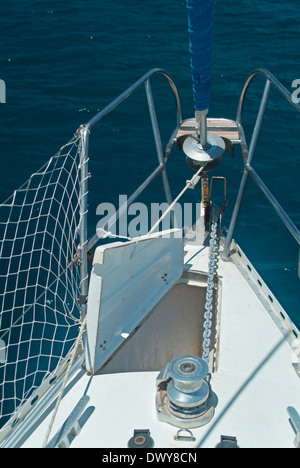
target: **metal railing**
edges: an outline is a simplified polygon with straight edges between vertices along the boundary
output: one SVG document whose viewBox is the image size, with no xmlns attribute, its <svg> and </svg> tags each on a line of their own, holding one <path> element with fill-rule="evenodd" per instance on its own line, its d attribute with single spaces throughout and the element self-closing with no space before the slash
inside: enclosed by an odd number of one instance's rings
<svg viewBox="0 0 300 468">
<path fill-rule="evenodd" d="M 87 187 L 88 181 L 88 156 L 90 132 L 94 126 L 129 97 L 135 91 L 143 85 L 145 86 L 147 100 L 155 143 L 158 160 L 158 165 L 156 168 L 119 209 L 116 214 L 103 226 L 104 230 L 110 229 L 117 221 L 120 217 L 159 174 L 162 175 L 164 189 L 167 202 L 171 205 L 172 199 L 166 169 L 167 157 L 163 149 L 158 124 L 150 80 L 155 75 L 162 75 L 169 82 L 175 98 L 176 104 L 176 127 L 170 137 L 167 148 L 172 147 L 179 127 L 182 123 L 182 117 L 181 106 L 178 91 L 171 77 L 162 69 L 156 68 L 151 70 L 137 81 L 102 110 L 98 113 L 85 125 L 81 127 L 82 146 L 81 173 L 81 210 L 82 216 L 80 236 L 81 260 L 81 291 L 82 317 L 86 312 L 86 308 L 85 299 L 88 293 L 88 280 L 87 253 L 97 242 L 102 236 L 97 231 L 89 241 L 87 238 L 87 224 L 88 202 L 87 197 L 88 191 Z"/>
<path fill-rule="evenodd" d="M 78 321 L 81 320 L 81 327 L 75 343 L 68 355 L 63 357 L 55 370 L 47 375 L 42 385 L 35 389 L 34 393 L 28 397 L 23 406 L 15 411 L 12 415 L 8 414 L 10 418 L 0 432 L 0 446 L 3 442 L 6 447 L 14 447 L 49 405 L 50 398 L 58 397 L 53 415 L 44 440 L 44 446 L 46 446 L 54 418 L 68 379 L 68 373 L 73 374 L 83 363 L 84 353 L 77 357 L 80 352 L 78 348 L 84 328 L 86 316 L 88 285 L 87 253 L 102 236 L 97 232 L 89 241 L 87 237 L 88 213 L 88 183 L 89 141 L 92 128 L 140 87 L 144 84 L 147 99 L 158 160 L 158 164 L 156 168 L 119 209 L 118 213 L 102 227 L 109 230 L 122 214 L 158 175 L 162 175 L 164 189 L 168 204 L 172 203 L 171 193 L 166 172 L 166 168 L 169 152 L 173 146 L 178 129 L 182 123 L 181 106 L 176 86 L 168 74 L 163 69 L 152 69 L 96 115 L 86 124 L 81 126 L 76 133 L 74 138 L 65 146 L 76 149 L 77 163 L 76 170 L 78 186 L 74 192 L 78 195 L 77 203 L 78 211 L 78 221 L 74 230 L 74 241 L 69 248 L 72 253 L 71 261 L 68 266 L 80 265 L 80 275 L 76 276 L 76 280 L 80 280 L 79 291 L 74 289 L 76 296 L 72 297 L 74 303 L 78 305 L 78 291 L 80 295 L 78 311 L 81 315 L 81 319 L 77 319 L 75 326 L 78 327 Z M 162 75 L 170 85 L 176 102 L 176 126 L 168 142 L 166 150 L 163 149 L 162 143 L 158 126 L 150 80 L 155 75 Z M 66 168 L 63 157 L 68 155 L 71 150 L 65 155 L 61 149 L 56 156 L 49 161 L 56 160 L 62 152 L 61 163 L 62 170 Z M 80 233 L 80 244 L 75 254 L 74 248 L 79 225 Z M 72 268 L 66 270 L 61 268 L 62 273 L 57 282 L 66 275 L 66 271 L 72 271 Z M 47 191 L 47 185 L 41 182 L 37 185 Z M 49 193 L 43 196 L 48 207 Z M 46 300 L 45 310 L 49 313 L 50 306 Z M 44 168 L 40 172 L 42 179 L 45 175 Z M 76 158 L 72 154 L 69 159 L 73 162 Z M 73 187 L 70 181 L 70 190 L 73 194 Z M 60 166 L 56 165 L 53 170 L 57 171 Z M 75 181 L 75 175 L 69 179 Z M 24 337 L 25 343 L 27 343 L 27 335 Z M 0 349 L 4 342 L 0 340 Z M 37 406 L 32 404 L 38 401 Z M 51 218 L 55 219 L 53 213 Z M 71 282 L 68 277 L 66 281 Z M 39 219 L 36 215 L 34 219 Z M 64 347 L 59 346 L 59 350 Z M 59 378 L 63 372 L 63 377 Z M 47 169 L 50 163 L 46 165 Z"/>
<path fill-rule="evenodd" d="M 174 143 L 178 130 L 182 123 L 181 107 L 177 90 L 175 84 L 167 73 L 160 69 L 153 69 L 141 78 L 111 103 L 96 115 L 85 125 L 80 128 L 81 147 L 80 162 L 80 205 L 81 219 L 80 228 L 81 272 L 80 297 L 82 315 L 85 316 L 86 306 L 84 299 L 88 293 L 87 253 L 96 243 L 101 236 L 98 232 L 88 241 L 87 236 L 87 217 L 88 211 L 87 207 L 88 181 L 88 157 L 90 133 L 93 127 L 131 95 L 137 89 L 144 84 L 146 93 L 158 159 L 158 166 L 119 209 L 117 213 L 103 227 L 108 230 L 158 175 L 162 174 L 165 193 L 168 203 L 172 205 L 171 195 L 166 170 L 168 155 Z M 241 95 L 238 108 L 237 119 L 241 140 L 241 145 L 244 161 L 244 169 L 239 191 L 225 242 L 223 257 L 228 258 L 230 254 L 230 247 L 248 177 L 249 174 L 269 201 L 295 239 L 300 245 L 300 232 L 263 182 L 251 165 L 263 119 L 271 86 L 275 86 L 280 92 L 296 110 L 300 111 L 300 107 L 292 101 L 292 96 L 280 82 L 270 73 L 263 69 L 258 69 L 251 74 L 246 82 Z M 23 415 L 18 413 L 13 422 L 6 428 L 0 443 L 14 431 L 13 435 L 7 442 L 5 446 L 15 446 L 31 426 L 40 416 L 65 383 L 65 377 L 57 373 L 58 381 L 54 380 L 54 374 L 49 375 L 42 388 L 27 401 Z M 162 75 L 169 83 L 173 91 L 177 107 L 176 126 L 169 139 L 166 152 L 163 149 L 157 121 L 150 80 L 155 75 Z M 242 114 L 245 96 L 252 79 L 258 75 L 263 75 L 266 79 L 266 83 L 250 144 L 249 150 L 247 145 L 242 124 Z M 85 354 L 81 354 L 70 369 L 71 374 L 81 367 Z M 66 357 L 58 371 L 62 373 L 70 358 Z M 38 396 L 41 403 L 36 406 L 32 405 Z M 189 181 L 184 190 L 193 182 Z M 20 424 L 25 418 L 25 425 Z M 194 177 L 199 177 L 197 172 Z"/>
<path fill-rule="evenodd" d="M 233 212 L 225 242 L 222 257 L 228 259 L 230 251 L 230 247 L 232 240 L 246 185 L 249 175 L 264 195 L 299 245 L 300 245 L 300 232 L 293 222 L 281 206 L 252 166 L 252 162 L 263 120 L 270 92 L 271 86 L 274 86 L 295 109 L 300 112 L 300 106 L 293 102 L 291 93 L 279 82 L 275 76 L 265 69 L 257 69 L 248 77 L 241 94 L 238 108 L 236 121 L 239 129 L 241 140 L 241 146 L 244 163 L 244 169 L 239 190 Z M 244 100 L 250 84 L 256 75 L 262 75 L 266 78 L 266 82 L 250 143 L 249 150 L 248 148 L 242 124 L 242 116 L 244 105 Z M 300 263 L 299 261 L 298 274 L 300 278 Z"/>
</svg>

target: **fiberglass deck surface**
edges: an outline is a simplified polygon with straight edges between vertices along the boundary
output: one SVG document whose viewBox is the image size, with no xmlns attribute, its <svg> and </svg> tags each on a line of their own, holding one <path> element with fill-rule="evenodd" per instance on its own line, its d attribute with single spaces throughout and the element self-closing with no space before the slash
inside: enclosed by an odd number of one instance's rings
<svg viewBox="0 0 300 468">
<path fill-rule="evenodd" d="M 192 430 L 196 442 L 180 442 L 173 440 L 179 428 L 158 421 L 156 417 L 155 402 L 155 382 L 158 372 L 123 373 L 117 374 L 88 376 L 83 371 L 79 372 L 77 380 L 62 401 L 49 440 L 55 435 L 82 396 L 88 395 L 90 400 L 83 416 L 85 422 L 79 435 L 72 440 L 71 447 L 126 447 L 135 429 L 149 429 L 156 448 L 215 447 L 222 435 L 237 437 L 237 444 L 242 448 L 253 447 L 292 447 L 295 436 L 286 408 L 291 405 L 300 411 L 300 384 L 299 379 L 292 365 L 292 350 L 251 286 L 251 280 L 242 274 L 234 263 L 220 260 L 218 272 L 222 283 L 221 295 L 220 332 L 218 369 L 213 375 L 211 383 L 212 389 L 218 400 L 214 417 L 208 425 Z M 185 259 L 187 268 L 194 270 L 207 271 L 207 249 L 191 245 L 188 249 Z M 49 424 L 51 412 L 23 446 L 41 447 Z"/>
</svg>

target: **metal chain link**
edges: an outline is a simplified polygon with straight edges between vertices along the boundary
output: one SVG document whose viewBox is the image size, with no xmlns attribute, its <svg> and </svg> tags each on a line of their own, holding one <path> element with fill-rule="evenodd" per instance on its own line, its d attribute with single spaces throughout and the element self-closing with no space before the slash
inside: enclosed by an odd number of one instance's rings
<svg viewBox="0 0 300 468">
<path fill-rule="evenodd" d="M 211 338 L 212 319 L 214 296 L 214 290 L 216 287 L 216 281 L 219 256 L 219 241 L 218 228 L 220 209 L 213 205 L 212 208 L 212 215 L 210 235 L 209 250 L 208 278 L 207 282 L 206 297 L 204 318 L 205 318 L 204 324 L 203 341 L 203 349 L 202 358 L 208 365 L 209 361 L 210 342 Z"/>
</svg>

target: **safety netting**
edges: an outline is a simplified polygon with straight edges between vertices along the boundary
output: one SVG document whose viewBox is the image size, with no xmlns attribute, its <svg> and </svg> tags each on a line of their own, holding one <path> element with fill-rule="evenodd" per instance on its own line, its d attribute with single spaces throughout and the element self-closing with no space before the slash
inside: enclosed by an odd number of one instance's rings
<svg viewBox="0 0 300 468">
<path fill-rule="evenodd" d="M 0 205 L 0 407 L 0 428 L 19 411 L 37 388 L 42 384 L 46 377 L 55 372 L 63 358 L 70 352 L 78 333 L 80 322 L 80 305 L 78 301 L 80 284 L 80 262 L 79 229 L 82 215 L 80 205 L 80 172 L 82 152 L 80 132 L 54 156 L 5 202 Z"/>
</svg>

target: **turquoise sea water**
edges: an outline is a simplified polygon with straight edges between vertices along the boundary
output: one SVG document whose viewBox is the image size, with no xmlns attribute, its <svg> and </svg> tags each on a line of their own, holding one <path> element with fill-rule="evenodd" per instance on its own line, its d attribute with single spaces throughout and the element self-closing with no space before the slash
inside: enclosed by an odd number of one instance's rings
<svg viewBox="0 0 300 468">
<path fill-rule="evenodd" d="M 0 104 L 0 199 L 4 200 L 68 141 L 78 127 L 151 68 L 163 67 L 173 78 L 179 90 L 184 118 L 193 117 L 192 90 L 189 61 L 186 8 L 183 0 L 116 0 L 108 2 L 101 0 L 77 0 L 66 2 L 42 0 L 18 0 L 0 4 L 0 78 L 6 82 L 6 104 Z M 258 66 L 268 68 L 290 91 L 293 79 L 300 79 L 300 22 L 298 0 L 277 1 L 215 0 L 214 6 L 213 83 L 210 116 L 235 118 L 239 94 L 249 73 Z M 144 123 L 149 129 L 149 118 L 143 115 L 142 93 L 138 93 L 118 113 L 115 120 L 111 117 L 106 120 L 91 144 L 89 230 L 92 234 L 97 223 L 96 206 L 103 201 L 117 202 L 117 193 L 130 194 L 155 165 L 155 152 L 142 129 Z M 299 328 L 300 328 L 298 263 L 299 253 L 297 245 L 278 220 L 250 180 L 234 236 Z M 300 225 L 299 156 L 299 116 L 287 106 L 276 92 L 272 93 L 253 165 L 299 228 Z M 227 226 L 241 175 L 241 156 L 238 151 L 235 158 L 226 157 L 217 174 L 225 174 L 228 180 L 228 206 L 224 221 Z M 157 98 L 157 107 L 164 140 L 173 128 L 174 107 L 171 99 L 165 99 L 159 89 L 160 80 L 154 88 Z M 169 171 L 173 197 L 177 195 L 191 174 L 179 152 L 170 160 Z M 262 81 L 258 79 L 247 100 L 248 117 L 245 122 L 245 130 L 250 130 L 257 111 L 262 90 Z M 161 200 L 161 184 L 155 183 L 151 192 L 144 193 L 144 201 Z"/>
</svg>

